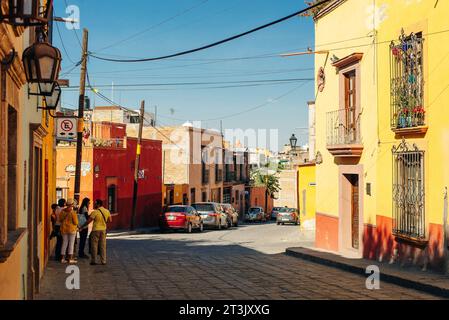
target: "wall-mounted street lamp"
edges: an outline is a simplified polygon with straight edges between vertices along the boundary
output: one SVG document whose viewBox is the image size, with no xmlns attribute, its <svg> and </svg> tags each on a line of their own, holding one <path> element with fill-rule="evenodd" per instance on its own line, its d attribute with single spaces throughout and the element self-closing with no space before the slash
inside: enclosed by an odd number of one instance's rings
<svg viewBox="0 0 449 320">
<path fill-rule="evenodd" d="M 62 61 L 60 50 L 52 46 L 45 40 L 40 42 L 35 43 L 26 49 L 23 53 L 22 59 L 25 71 L 26 77 L 28 83 L 37 83 L 39 87 L 39 91 L 36 95 L 48 96 L 52 95 L 58 79 L 61 66 L 61 59 Z"/>
<path fill-rule="evenodd" d="M 47 0 L 46 5 L 42 6 L 41 4 L 42 0 L 6 0 L 7 4 L 7 12 L 4 14 L 0 7 L 0 21 L 16 26 L 28 27 L 33 26 L 39 26 L 47 24 L 51 16 L 51 12 L 53 7 L 53 0 Z"/>
<path fill-rule="evenodd" d="M 56 81 L 52 95 L 48 96 L 44 96 L 45 106 L 46 107 L 38 107 L 39 109 L 48 110 L 56 110 L 59 104 L 60 99 L 61 95 L 61 91 L 62 91 L 60 86 Z"/>
</svg>

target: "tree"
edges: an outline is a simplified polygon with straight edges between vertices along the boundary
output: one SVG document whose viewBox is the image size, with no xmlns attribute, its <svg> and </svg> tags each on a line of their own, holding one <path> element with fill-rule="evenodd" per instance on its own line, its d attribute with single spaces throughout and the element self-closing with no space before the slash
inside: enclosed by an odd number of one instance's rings
<svg viewBox="0 0 449 320">
<path fill-rule="evenodd" d="M 279 181 L 278 170 L 271 170 L 267 167 L 261 168 L 251 172 L 251 179 L 253 182 L 254 186 L 263 187 L 265 188 L 265 211 L 269 211 L 267 207 L 268 197 L 274 198 L 274 195 L 281 190 Z"/>
</svg>

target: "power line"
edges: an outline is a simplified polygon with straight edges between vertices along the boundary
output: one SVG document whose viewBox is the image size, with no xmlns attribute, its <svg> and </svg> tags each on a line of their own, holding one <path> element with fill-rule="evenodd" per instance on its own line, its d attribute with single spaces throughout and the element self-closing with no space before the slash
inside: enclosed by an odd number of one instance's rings
<svg viewBox="0 0 449 320">
<path fill-rule="evenodd" d="M 138 111 L 129 109 L 130 108 L 123 107 L 122 105 L 118 104 L 102 94 L 97 91 L 91 86 L 89 76 L 87 73 L 87 77 L 88 85 L 95 94 L 101 98 L 115 106 L 119 107 L 124 110 L 130 112 L 140 114 Z M 177 146 L 178 148 L 183 149 L 182 147 L 168 137 L 155 126 L 152 127 L 173 144 Z M 146 121 L 151 124 L 145 116 L 146 115 L 140 115 L 143 116 L 144 121 Z"/>
<path fill-rule="evenodd" d="M 72 64 L 76 64 L 70 56 L 67 50 L 62 37 L 61 34 L 60 30 L 59 25 L 58 23 L 55 23 L 58 35 L 62 45 L 64 51 L 67 57 Z"/>
<path fill-rule="evenodd" d="M 72 28 L 72 30 L 73 30 L 78 43 L 81 49 L 83 47 L 80 39 L 77 33 L 75 28 Z M 69 8 L 68 2 L 67 4 L 67 0 L 64 0 L 64 2 L 67 8 L 68 6 Z M 72 23 L 71 21 L 72 25 L 76 22 L 72 21 Z"/>
<path fill-rule="evenodd" d="M 151 83 L 119 84 L 114 84 L 114 88 L 118 88 L 122 87 L 126 88 L 131 87 L 137 87 L 160 86 L 179 86 L 202 85 L 207 85 L 230 84 L 237 84 L 258 83 L 285 82 L 308 81 L 314 81 L 314 78 L 289 78 L 285 79 L 274 79 L 252 80 L 248 80 L 226 81 L 204 82 L 184 82 L 162 83 Z M 106 84 L 95 85 L 95 88 L 106 88 L 112 85 Z M 80 88 L 77 86 L 72 86 L 71 89 Z"/>
<path fill-rule="evenodd" d="M 274 102 L 278 101 L 294 92 L 299 89 L 307 83 L 308 82 L 304 82 L 290 90 L 271 100 L 264 103 L 248 109 L 235 113 L 215 118 L 202 119 L 198 121 L 211 121 L 222 120 L 237 116 L 243 114 L 262 108 Z"/>
<path fill-rule="evenodd" d="M 296 81 L 290 81 L 286 82 L 273 82 L 265 83 L 243 84 L 236 85 L 216 86 L 194 87 L 183 86 L 179 88 L 126 88 L 118 89 L 114 88 L 114 91 L 119 92 L 131 92 L 146 91 L 144 92 L 151 91 L 176 91 L 185 89 L 186 90 L 200 90 L 221 89 L 240 88 L 253 87 L 268 86 L 279 85 L 283 85 L 298 82 Z M 73 92 L 78 89 L 72 88 L 63 88 L 64 91 Z M 311 82 L 310 80 L 305 82 Z"/>
<path fill-rule="evenodd" d="M 189 54 L 207 49 L 229 42 L 250 34 L 277 24 L 302 14 L 314 8 L 331 1 L 332 0 L 324 0 L 317 3 L 306 8 L 284 17 L 279 19 L 255 28 L 250 30 L 228 38 L 197 48 L 168 55 L 157 57 L 151 58 L 122 60 L 120 59 L 114 59 L 102 57 L 90 53 L 90 56 L 97 59 L 105 61 L 123 63 L 131 63 L 152 61 L 166 59 Z"/>
<path fill-rule="evenodd" d="M 200 79 L 209 78 L 224 78 L 228 77 L 249 76 L 247 77 L 256 76 L 267 75 L 289 73 L 293 73 L 307 71 L 313 71 L 315 68 L 290 68 L 288 69 L 277 69 L 253 72 L 242 72 L 238 73 L 234 72 L 230 72 L 224 73 L 224 72 L 200 74 L 170 74 L 166 75 L 158 74 L 144 75 L 134 74 L 124 75 L 120 75 L 120 79 L 133 78 L 131 79 L 143 78 L 141 79 L 156 78 L 170 79 L 172 78 L 176 79 L 189 78 L 189 79 L 196 78 L 202 78 Z M 96 75 L 95 78 L 99 78 L 110 79 L 112 76 L 100 76 Z"/>
<path fill-rule="evenodd" d="M 147 28 L 128 37 L 111 44 L 100 49 L 95 52 L 98 53 L 104 50 L 118 45 L 128 41 L 136 37 L 149 31 L 162 25 L 183 15 L 203 5 L 209 1 L 210 0 L 203 0 L 202 2 L 198 3 L 193 6 L 186 9 L 162 21 Z"/>
</svg>

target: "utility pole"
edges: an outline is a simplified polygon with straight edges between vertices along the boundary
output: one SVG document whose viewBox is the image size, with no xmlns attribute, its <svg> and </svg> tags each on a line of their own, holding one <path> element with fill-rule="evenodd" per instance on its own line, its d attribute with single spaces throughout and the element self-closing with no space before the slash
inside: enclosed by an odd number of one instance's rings
<svg viewBox="0 0 449 320">
<path fill-rule="evenodd" d="M 134 231 L 135 225 L 135 221 L 137 206 L 138 184 L 138 178 L 140 161 L 141 147 L 141 143 L 143 127 L 144 117 L 145 101 L 141 101 L 139 129 L 137 145 L 135 165 L 134 180 L 133 200 L 132 215 L 130 229 Z"/>
<path fill-rule="evenodd" d="M 157 116 L 158 112 L 157 107 L 156 105 L 155 108 L 154 121 L 153 126 L 156 127 L 157 125 Z"/>
<path fill-rule="evenodd" d="M 79 95 L 78 118 L 77 137 L 76 160 L 75 182 L 74 191 L 74 198 L 79 205 L 80 195 L 80 187 L 82 155 L 83 132 L 84 124 L 84 113 L 85 93 L 85 89 L 87 69 L 88 47 L 88 30 L 84 28 L 83 33 L 83 38 L 82 55 L 81 53 L 82 60 L 81 67 L 80 84 Z"/>
</svg>

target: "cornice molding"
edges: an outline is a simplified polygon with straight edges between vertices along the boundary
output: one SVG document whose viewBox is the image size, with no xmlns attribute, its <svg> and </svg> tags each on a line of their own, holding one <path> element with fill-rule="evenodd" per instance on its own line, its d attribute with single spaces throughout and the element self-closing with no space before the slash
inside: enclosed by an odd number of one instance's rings
<svg viewBox="0 0 449 320">
<path fill-rule="evenodd" d="M 44 138 L 48 133 L 46 129 L 41 125 L 43 124 L 31 123 L 30 124 L 30 128 L 32 132 L 36 133 L 39 137 Z"/>
<path fill-rule="evenodd" d="M 352 64 L 359 62 L 363 57 L 363 53 L 354 53 L 352 54 L 341 59 L 340 59 L 332 64 L 332 66 L 336 67 L 338 69 L 342 69 Z"/>
</svg>

